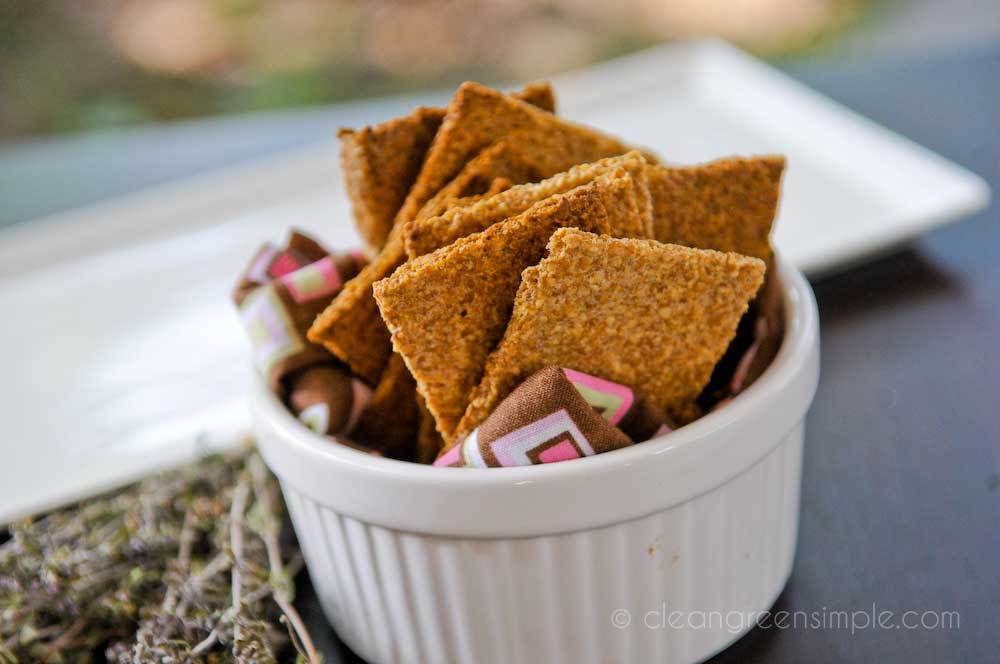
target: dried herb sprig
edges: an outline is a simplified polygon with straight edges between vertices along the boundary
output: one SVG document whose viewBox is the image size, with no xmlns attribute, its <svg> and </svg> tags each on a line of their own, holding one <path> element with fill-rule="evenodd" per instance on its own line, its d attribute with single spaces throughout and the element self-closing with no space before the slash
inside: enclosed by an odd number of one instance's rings
<svg viewBox="0 0 1000 664">
<path fill-rule="evenodd" d="M 255 451 L 243 450 L 237 453 L 209 456 L 185 468 L 171 471 L 36 520 L 25 520 L 10 527 L 11 539 L 0 547 L 0 664 L 112 661 L 120 664 L 236 662 L 270 664 L 289 659 L 316 664 L 321 660 L 293 603 L 294 578 L 303 562 L 291 538 L 281 538 L 286 515 L 277 484 Z"/>
</svg>

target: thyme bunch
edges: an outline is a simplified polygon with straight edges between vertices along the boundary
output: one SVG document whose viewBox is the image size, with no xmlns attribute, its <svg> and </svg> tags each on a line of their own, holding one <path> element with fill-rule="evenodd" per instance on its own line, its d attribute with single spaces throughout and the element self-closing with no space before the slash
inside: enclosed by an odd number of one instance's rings
<svg viewBox="0 0 1000 664">
<path fill-rule="evenodd" d="M 220 663 L 273 664 L 291 659 L 316 664 L 321 660 L 293 603 L 294 578 L 304 564 L 291 537 L 283 537 L 285 512 L 278 485 L 254 450 L 244 449 L 238 452 L 205 457 L 194 463 L 36 519 L 23 520 L 10 526 L 10 539 L 0 546 L 0 664 L 114 662 L 120 664 Z"/>
</svg>

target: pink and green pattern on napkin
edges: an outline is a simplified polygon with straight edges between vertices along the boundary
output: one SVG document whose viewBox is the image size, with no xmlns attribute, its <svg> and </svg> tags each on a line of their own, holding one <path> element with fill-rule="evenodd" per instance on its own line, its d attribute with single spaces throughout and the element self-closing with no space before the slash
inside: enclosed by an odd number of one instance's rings
<svg viewBox="0 0 1000 664">
<path fill-rule="evenodd" d="M 321 435 L 343 434 L 352 430 L 372 397 L 372 389 L 356 378 L 323 348 L 308 341 L 306 332 L 318 313 L 324 309 L 347 281 L 355 276 L 365 264 L 359 252 L 331 254 L 316 241 L 302 233 L 293 230 L 286 245 L 280 248 L 267 244 L 258 251 L 240 278 L 233 292 L 233 298 L 251 342 L 255 367 L 267 378 L 272 390 L 285 397 L 290 409 L 307 426 Z"/>
<path fill-rule="evenodd" d="M 670 426 L 655 409 L 628 387 L 574 370 L 552 366 L 536 372 L 513 391 L 477 429 L 439 458 L 433 465 L 455 467 L 510 467 L 566 461 L 622 448 L 671 431 Z"/>
<path fill-rule="evenodd" d="M 267 378 L 273 389 L 280 392 L 283 388 L 282 380 L 291 373 L 315 364 L 329 364 L 333 359 L 324 349 L 308 341 L 305 333 L 317 315 L 340 290 L 343 284 L 357 274 L 363 265 L 363 260 L 353 253 L 331 254 L 317 242 L 300 232 L 292 231 L 286 246 L 279 249 L 267 243 L 258 251 L 240 278 L 233 292 L 233 297 L 251 341 L 255 366 Z"/>
</svg>

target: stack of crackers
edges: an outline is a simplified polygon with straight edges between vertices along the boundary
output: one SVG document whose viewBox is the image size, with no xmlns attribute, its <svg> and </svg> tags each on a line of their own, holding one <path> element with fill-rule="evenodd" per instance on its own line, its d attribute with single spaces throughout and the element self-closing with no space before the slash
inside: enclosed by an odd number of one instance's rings
<svg viewBox="0 0 1000 664">
<path fill-rule="evenodd" d="M 412 429 L 418 461 L 429 463 L 467 436 L 524 380 L 544 367 L 559 366 L 629 386 L 678 425 L 699 417 L 709 406 L 705 397 L 748 309 L 756 317 L 757 298 L 773 258 L 769 237 L 778 202 L 784 161 L 781 157 L 732 158 L 692 167 L 662 166 L 656 157 L 605 134 L 557 117 L 552 89 L 544 83 L 510 94 L 465 82 L 445 109 L 421 108 L 410 115 L 375 126 L 341 131 L 343 172 L 355 220 L 370 261 L 334 298 L 308 330 L 309 340 L 326 348 L 378 394 L 381 389 L 416 404 L 419 418 L 398 423 Z"/>
</svg>

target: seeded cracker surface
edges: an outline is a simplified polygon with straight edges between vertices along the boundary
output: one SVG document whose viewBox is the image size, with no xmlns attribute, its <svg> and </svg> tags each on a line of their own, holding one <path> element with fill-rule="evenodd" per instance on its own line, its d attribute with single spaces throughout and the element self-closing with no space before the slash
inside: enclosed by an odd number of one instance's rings
<svg viewBox="0 0 1000 664">
<path fill-rule="evenodd" d="M 353 279 L 346 284 L 341 294 L 316 319 L 308 333 L 309 339 L 326 347 L 328 351 L 349 365 L 353 373 L 374 387 L 390 355 L 389 335 L 371 295 L 371 284 L 390 274 L 406 260 L 401 237 L 402 226 L 392 228 L 386 244 L 373 260 Z M 510 177 L 536 177 L 536 170 L 520 160 L 520 154 L 501 145 L 500 149 L 488 148 L 465 167 L 460 174 L 424 206 L 435 213 L 446 211 L 452 205 L 462 206 L 474 204 L 482 196 L 470 194 L 488 186 L 483 196 L 490 196 L 510 187 L 510 180 L 500 176 L 501 172 Z"/>
<path fill-rule="evenodd" d="M 777 155 L 757 158 L 731 158 L 691 167 L 673 168 L 652 164 L 648 169 L 648 183 L 654 206 L 654 232 L 657 240 L 692 247 L 735 252 L 769 261 L 771 254 L 769 236 L 777 209 L 785 160 Z"/>
<path fill-rule="evenodd" d="M 349 282 L 309 329 L 309 339 L 323 346 L 348 365 L 355 374 L 374 385 L 389 356 L 390 348 L 389 336 L 373 298 L 371 287 L 374 282 L 390 275 L 406 258 L 400 231 L 402 224 L 410 220 L 430 198 L 457 174 L 471 157 L 500 138 L 517 132 L 517 144 L 535 147 L 535 142 L 545 145 L 542 177 L 547 177 L 576 165 L 627 151 L 627 147 L 615 139 L 590 129 L 570 123 L 524 102 L 474 83 L 465 83 L 459 88 L 429 149 L 418 177 L 397 216 L 385 246 L 360 274 Z M 531 201 L 515 214 L 530 206 Z"/>
<path fill-rule="evenodd" d="M 629 173 L 638 183 L 635 203 L 638 209 L 637 222 L 648 228 L 645 237 L 652 237 L 652 209 L 646 177 L 646 160 L 637 150 L 626 154 L 574 166 L 543 181 L 515 186 L 504 193 L 468 206 L 458 206 L 435 217 L 419 217 L 407 223 L 402 230 L 408 256 L 412 258 L 429 253 L 467 235 L 484 230 L 493 224 L 521 212 L 536 202 L 589 182 L 602 175 Z"/>
<path fill-rule="evenodd" d="M 504 333 L 524 269 L 540 261 L 550 236 L 558 227 L 573 226 L 597 233 L 628 232 L 636 210 L 620 203 L 631 193 L 632 180 L 629 176 L 601 179 L 538 203 L 523 213 L 403 265 L 392 276 L 374 284 L 375 297 L 392 334 L 393 346 L 405 359 L 445 441 L 452 442 L 455 427 L 465 411 L 469 394 L 481 378 L 486 359 Z"/>
<path fill-rule="evenodd" d="M 455 433 L 456 441 L 470 433 L 518 384 L 539 369 L 552 365 L 570 368 L 628 385 L 670 417 L 682 422 L 689 420 L 695 401 L 734 334 L 738 321 L 764 279 L 765 262 L 737 254 L 693 249 L 646 240 L 612 239 L 572 229 L 559 229 L 550 238 L 546 257 L 536 266 L 525 270 L 508 327 L 497 349 L 489 356 L 483 379 L 471 395 L 469 406 Z"/>
<path fill-rule="evenodd" d="M 650 198 L 644 177 L 638 180 L 623 170 L 596 178 L 593 183 L 601 183 L 596 189 L 608 212 L 610 223 L 609 235 L 622 238 L 631 238 L 652 239 L 651 215 L 645 215 L 641 210 L 645 204 L 646 210 L 650 210 Z"/>
<path fill-rule="evenodd" d="M 341 140 L 341 165 L 346 188 L 357 228 L 370 254 L 377 252 L 385 243 L 397 212 L 419 171 L 425 154 L 444 116 L 444 109 L 422 107 L 407 116 L 358 130 L 341 129 L 338 135 Z"/>
<path fill-rule="evenodd" d="M 341 291 L 314 321 L 307 334 L 309 340 L 326 348 L 329 352 L 348 365 L 352 373 L 374 388 L 391 354 L 387 330 L 378 315 L 378 310 L 371 295 L 371 284 L 396 268 L 402 261 L 402 245 L 398 232 L 399 228 L 395 226 L 383 250 L 352 279 L 346 283 Z"/>
<path fill-rule="evenodd" d="M 536 154 L 552 158 L 551 171 L 542 175 L 551 175 L 573 165 L 627 152 L 629 148 L 617 139 L 580 125 L 573 124 L 515 98 L 472 82 L 466 82 L 460 86 L 428 151 L 422 168 L 397 216 L 396 223 L 411 220 L 422 206 L 460 171 L 465 164 L 483 148 L 508 135 L 518 133 L 520 142 L 526 146 L 535 141 L 543 142 L 548 148 Z"/>
<path fill-rule="evenodd" d="M 397 213 L 420 170 L 427 151 L 445 115 L 445 109 L 421 107 L 409 115 L 357 130 L 340 129 L 342 171 L 356 224 L 370 254 L 374 254 L 385 244 Z M 551 87 L 545 83 L 530 85 L 515 95 L 526 102 L 549 111 L 554 111 L 555 101 Z"/>
<path fill-rule="evenodd" d="M 464 166 L 457 176 L 424 204 L 415 219 L 440 215 L 457 204 L 462 199 L 492 190 L 497 179 L 513 183 L 533 182 L 541 178 L 542 170 L 530 153 L 506 140 L 500 140 L 484 149 Z"/>
</svg>

